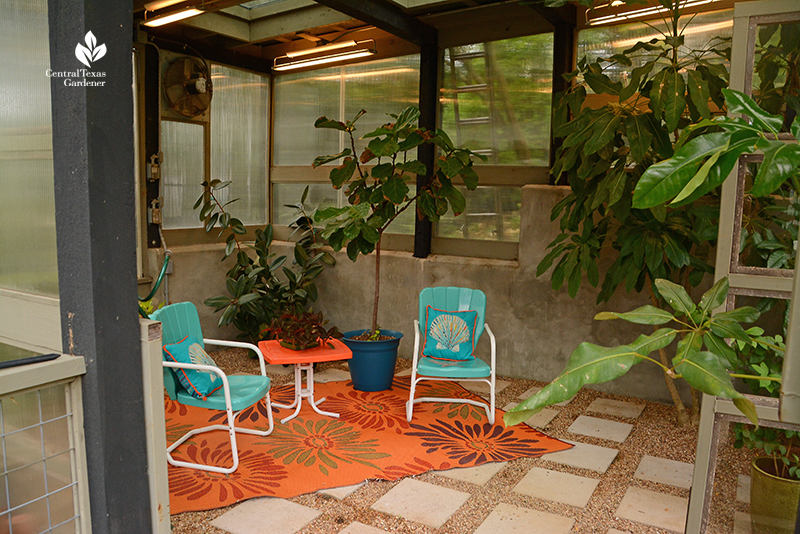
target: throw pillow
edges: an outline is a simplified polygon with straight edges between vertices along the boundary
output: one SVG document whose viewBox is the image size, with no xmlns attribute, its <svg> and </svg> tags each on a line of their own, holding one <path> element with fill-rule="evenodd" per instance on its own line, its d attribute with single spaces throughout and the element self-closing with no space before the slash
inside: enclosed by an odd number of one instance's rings
<svg viewBox="0 0 800 534">
<path fill-rule="evenodd" d="M 178 368 L 172 368 L 174 372 L 183 386 L 192 396 L 204 400 L 223 385 L 220 377 L 213 372 L 202 370 Z M 165 354 L 170 361 L 181 363 L 186 363 L 216 366 L 215 362 L 205 351 L 194 336 L 187 336 L 178 343 L 165 345 L 163 349 Z"/>
<path fill-rule="evenodd" d="M 473 360 L 474 342 L 474 337 L 477 321 L 478 312 L 474 310 L 462 311 L 451 311 L 435 309 L 431 306 L 427 306 L 425 332 L 425 341 L 423 347 L 422 354 L 436 359 L 453 360 Z"/>
</svg>

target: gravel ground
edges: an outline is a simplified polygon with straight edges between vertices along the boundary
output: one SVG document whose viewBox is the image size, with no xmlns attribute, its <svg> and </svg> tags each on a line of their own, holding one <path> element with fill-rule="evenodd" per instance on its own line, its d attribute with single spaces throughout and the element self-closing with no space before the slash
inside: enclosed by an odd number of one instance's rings
<svg viewBox="0 0 800 534">
<path fill-rule="evenodd" d="M 689 490 L 632 478 L 644 454 L 689 463 L 694 463 L 697 434 L 697 427 L 681 428 L 675 424 L 675 407 L 630 397 L 610 395 L 584 388 L 544 429 L 549 436 L 619 449 L 619 455 L 604 474 L 547 461 L 546 456 L 537 459 L 525 458 L 510 462 L 483 487 L 449 479 L 430 472 L 415 476 L 418 480 L 471 493 L 472 497 L 438 530 L 371 510 L 370 506 L 399 482 L 371 480 L 342 501 L 315 493 L 298 496 L 290 500 L 322 511 L 321 515 L 299 533 L 304 534 L 336 534 L 355 520 L 393 533 L 462 534 L 474 532 L 498 503 L 505 503 L 575 518 L 573 532 L 606 534 L 610 528 L 634 534 L 661 534 L 667 531 L 615 517 L 615 513 L 628 487 L 633 486 L 683 497 L 689 497 Z M 749 474 L 750 451 L 734 449 L 730 438 L 720 449 L 708 532 L 716 534 L 732 533 L 734 511 L 749 512 L 749 506 L 736 500 L 737 474 Z M 586 508 L 580 509 L 515 493 L 512 488 L 535 466 L 601 480 Z M 636 424 L 628 439 L 622 444 L 568 433 L 567 428 L 598 397 L 622 400 L 646 406 L 637 420 L 602 416 L 609 419 Z M 212 527 L 209 522 L 231 509 L 233 506 L 202 512 L 188 512 L 171 516 L 172 532 L 176 534 L 212 533 L 225 534 L 223 530 Z M 213 353 L 213 358 L 226 373 L 258 373 L 258 363 L 237 348 Z M 544 386 L 541 382 L 503 378 L 512 383 L 497 396 L 497 407 L 519 401 L 518 396 L 533 386 Z M 271 375 L 275 386 L 293 382 L 293 376 Z M 337 362 L 319 364 L 317 372 L 330 367 L 346 369 Z M 410 360 L 399 359 L 397 371 L 410 367 Z"/>
</svg>

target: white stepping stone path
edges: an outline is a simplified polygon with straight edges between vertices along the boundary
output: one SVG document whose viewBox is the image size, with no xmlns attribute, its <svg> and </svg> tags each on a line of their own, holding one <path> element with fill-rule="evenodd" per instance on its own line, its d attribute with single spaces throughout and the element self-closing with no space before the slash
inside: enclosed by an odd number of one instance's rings
<svg viewBox="0 0 800 534">
<path fill-rule="evenodd" d="M 520 507 L 504 503 L 500 503 L 476 530 L 474 534 L 567 534 L 571 532 L 575 519 L 544 512 Z"/>
<path fill-rule="evenodd" d="M 476 467 L 462 468 L 457 468 L 441 471 L 436 471 L 437 474 L 448 478 L 483 486 L 492 478 L 504 468 L 507 462 L 489 462 Z"/>
<path fill-rule="evenodd" d="M 621 443 L 625 440 L 633 429 L 633 425 L 584 415 L 579 415 L 567 431 L 577 434 L 603 439 L 609 440 Z"/>
<path fill-rule="evenodd" d="M 541 429 L 545 428 L 559 413 L 560 411 L 548 408 L 541 409 L 541 411 L 525 420 L 524 423 L 532 428 Z M 519 403 L 510 403 L 503 408 L 504 411 L 508 411 L 517 406 Z"/>
<path fill-rule="evenodd" d="M 316 493 L 318 493 L 332 497 L 338 500 L 342 500 L 363 486 L 364 486 L 365 482 L 361 482 L 361 483 L 353 485 L 320 490 Z"/>
<path fill-rule="evenodd" d="M 587 412 L 591 412 L 608 415 L 630 418 L 635 418 L 639 417 L 644 409 L 644 405 L 640 405 L 628 402 L 602 398 L 597 398 L 587 407 Z"/>
<path fill-rule="evenodd" d="M 601 473 L 605 473 L 618 454 L 620 450 L 566 440 L 564 441 L 575 446 L 571 449 L 543 455 L 542 459 L 578 468 L 582 468 L 592 470 Z"/>
<path fill-rule="evenodd" d="M 664 529 L 677 534 L 682 534 L 684 530 L 688 508 L 688 499 L 651 491 L 631 486 L 626 492 L 616 512 L 617 517 Z"/>
<path fill-rule="evenodd" d="M 575 475 L 534 467 L 523 478 L 514 489 L 515 492 L 545 500 L 557 502 L 581 508 L 587 505 L 595 489 L 599 483 L 599 479 L 592 479 Z"/>
<path fill-rule="evenodd" d="M 338 534 L 388 534 L 387 531 L 371 526 L 361 523 L 356 521 L 352 523 L 347 527 Z"/>
<path fill-rule="evenodd" d="M 748 475 L 744 475 L 740 474 L 737 478 L 737 483 L 736 500 L 740 502 L 750 504 L 750 499 L 751 477 Z"/>
<path fill-rule="evenodd" d="M 737 511 L 734 514 L 734 525 L 733 534 L 752 534 L 752 528 L 751 515 L 747 513 Z"/>
<path fill-rule="evenodd" d="M 434 528 L 440 528 L 469 498 L 471 494 L 434 485 L 409 478 L 405 478 L 397 485 L 370 507 L 374 510 L 396 516 Z"/>
<path fill-rule="evenodd" d="M 693 464 L 654 457 L 655 456 L 645 455 L 640 462 L 634 476 L 636 478 L 683 488 L 690 489 L 692 485 L 693 468 Z"/>
<path fill-rule="evenodd" d="M 300 530 L 323 512 L 283 499 L 267 497 L 248 500 L 210 522 L 212 526 L 226 531 L 232 534 L 292 534 Z"/>
</svg>

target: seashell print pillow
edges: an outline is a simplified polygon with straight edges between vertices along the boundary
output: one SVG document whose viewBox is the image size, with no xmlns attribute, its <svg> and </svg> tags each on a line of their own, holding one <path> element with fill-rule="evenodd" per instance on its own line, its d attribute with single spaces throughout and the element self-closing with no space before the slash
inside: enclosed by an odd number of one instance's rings
<svg viewBox="0 0 800 534">
<path fill-rule="evenodd" d="M 436 359 L 451 360 L 469 360 L 474 359 L 473 353 L 475 341 L 474 337 L 477 321 L 478 312 L 474 310 L 462 311 L 452 311 L 435 309 L 431 306 L 427 306 L 425 332 L 425 339 L 423 345 L 422 354 Z"/>
<path fill-rule="evenodd" d="M 188 393 L 197 398 L 204 400 L 210 395 L 222 387 L 222 380 L 217 374 L 204 370 L 173 368 L 172 370 Z M 187 336 L 178 343 L 164 345 L 163 350 L 168 360 L 179 363 L 199 364 L 217 366 L 214 361 L 205 351 L 197 340 L 192 336 Z"/>
</svg>

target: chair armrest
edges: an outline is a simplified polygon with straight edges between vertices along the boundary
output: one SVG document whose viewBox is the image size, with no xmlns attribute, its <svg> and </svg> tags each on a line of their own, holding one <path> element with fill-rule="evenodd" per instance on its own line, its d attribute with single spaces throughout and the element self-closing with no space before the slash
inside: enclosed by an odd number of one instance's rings
<svg viewBox="0 0 800 534">
<path fill-rule="evenodd" d="M 413 320 L 415 337 L 413 354 L 412 365 L 412 369 L 416 369 L 416 366 L 419 358 L 420 340 L 421 333 L 420 330 L 420 325 L 419 320 L 415 319 Z"/>
<path fill-rule="evenodd" d="M 210 365 L 184 363 L 168 361 L 162 361 L 163 367 L 182 369 L 192 369 L 194 370 L 212 372 L 217 375 L 222 379 L 223 385 L 223 390 L 226 402 L 226 406 L 230 409 L 231 405 L 231 399 L 229 383 L 226 374 L 218 367 Z"/>
<path fill-rule="evenodd" d="M 496 338 L 488 324 L 484 323 L 484 331 L 488 333 L 490 341 L 491 351 L 491 363 L 492 373 L 494 374 L 495 370 L 496 356 Z"/>
<path fill-rule="evenodd" d="M 261 350 L 255 345 L 251 343 L 225 340 L 211 339 L 204 338 L 203 341 L 208 344 L 220 346 L 240 348 L 246 348 L 254 351 L 259 359 L 260 369 L 262 376 L 266 376 L 265 359 Z"/>
</svg>

